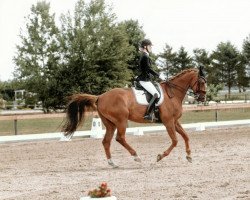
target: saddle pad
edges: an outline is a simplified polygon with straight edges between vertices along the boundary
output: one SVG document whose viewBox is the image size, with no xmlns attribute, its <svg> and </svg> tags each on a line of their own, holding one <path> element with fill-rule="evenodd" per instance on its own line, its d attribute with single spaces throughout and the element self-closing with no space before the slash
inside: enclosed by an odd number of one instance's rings
<svg viewBox="0 0 250 200">
<path fill-rule="evenodd" d="M 134 93 L 137 103 L 141 105 L 148 105 L 149 103 L 146 98 L 145 91 L 143 90 L 138 90 L 134 88 L 136 87 L 132 87 L 132 89 Z M 158 102 L 157 101 L 156 106 L 160 106 L 162 103 L 164 99 L 164 96 L 163 91 L 159 83 L 157 83 L 158 88 L 159 86 L 160 94 L 160 98 Z"/>
</svg>

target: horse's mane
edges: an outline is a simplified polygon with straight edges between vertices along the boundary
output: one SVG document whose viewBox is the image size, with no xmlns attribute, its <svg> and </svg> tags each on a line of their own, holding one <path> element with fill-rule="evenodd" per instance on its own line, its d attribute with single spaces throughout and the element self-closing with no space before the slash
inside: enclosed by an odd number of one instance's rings
<svg viewBox="0 0 250 200">
<path fill-rule="evenodd" d="M 186 69 L 180 72 L 174 76 L 169 79 L 169 81 L 173 80 L 178 77 L 188 72 L 194 71 L 197 72 L 198 70 L 194 68 L 190 68 L 192 69 Z"/>
</svg>

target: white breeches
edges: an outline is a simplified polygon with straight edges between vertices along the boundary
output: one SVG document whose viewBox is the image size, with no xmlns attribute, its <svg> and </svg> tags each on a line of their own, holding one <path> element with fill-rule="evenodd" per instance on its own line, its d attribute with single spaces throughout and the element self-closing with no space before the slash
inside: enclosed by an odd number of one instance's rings
<svg viewBox="0 0 250 200">
<path fill-rule="evenodd" d="M 155 93 L 156 94 L 157 94 L 159 99 L 160 95 L 159 93 L 153 84 L 149 81 L 139 81 L 139 82 L 143 88 L 145 88 L 153 97 Z"/>
</svg>

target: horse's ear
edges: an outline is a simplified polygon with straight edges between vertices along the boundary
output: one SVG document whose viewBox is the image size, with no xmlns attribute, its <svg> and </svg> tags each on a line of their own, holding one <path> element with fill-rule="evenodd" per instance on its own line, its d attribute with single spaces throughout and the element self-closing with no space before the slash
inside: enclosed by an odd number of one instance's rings
<svg viewBox="0 0 250 200">
<path fill-rule="evenodd" d="M 205 77 L 204 68 L 203 64 L 202 66 L 201 64 L 199 67 L 199 76 L 204 77 Z"/>
</svg>

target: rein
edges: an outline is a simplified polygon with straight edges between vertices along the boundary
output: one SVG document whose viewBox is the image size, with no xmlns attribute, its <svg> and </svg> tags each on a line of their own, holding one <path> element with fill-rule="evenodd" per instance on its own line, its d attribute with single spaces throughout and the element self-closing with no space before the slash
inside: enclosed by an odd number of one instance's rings
<svg viewBox="0 0 250 200">
<path fill-rule="evenodd" d="M 171 82 L 166 80 L 165 83 L 170 86 L 170 89 L 175 88 L 182 92 L 185 92 L 185 94 L 190 87 L 193 88 L 194 85 L 197 84 L 197 88 L 195 92 L 191 92 L 191 90 L 189 93 L 194 95 L 195 99 L 198 99 L 199 98 L 199 94 L 197 93 L 201 92 L 205 92 L 203 91 L 201 91 L 200 88 L 200 84 L 201 80 L 204 80 L 206 83 L 206 81 L 205 77 L 201 76 L 200 75 L 193 85 L 188 87 L 189 88 L 184 88 Z M 171 93 L 173 93 L 172 91 L 171 89 Z"/>
<path fill-rule="evenodd" d="M 187 87 L 187 89 L 173 83 L 169 81 L 165 81 L 166 84 L 173 88 L 175 88 L 182 92 L 186 92 L 188 89 Z"/>
</svg>

